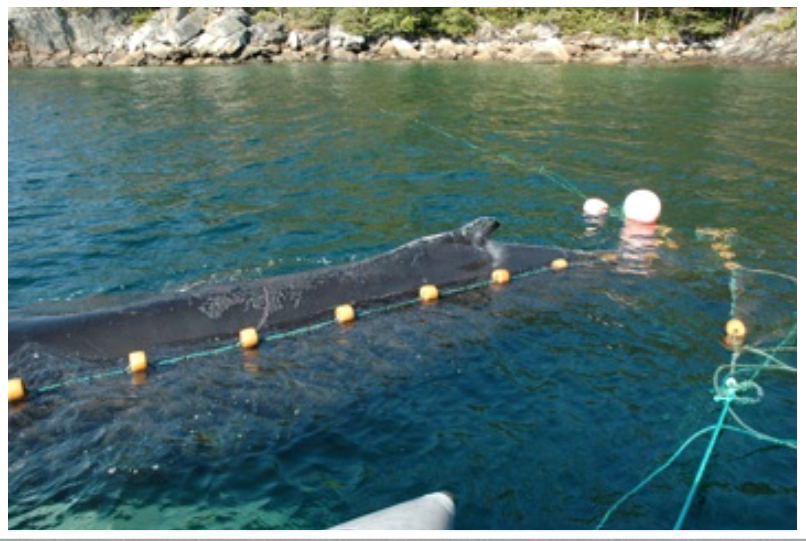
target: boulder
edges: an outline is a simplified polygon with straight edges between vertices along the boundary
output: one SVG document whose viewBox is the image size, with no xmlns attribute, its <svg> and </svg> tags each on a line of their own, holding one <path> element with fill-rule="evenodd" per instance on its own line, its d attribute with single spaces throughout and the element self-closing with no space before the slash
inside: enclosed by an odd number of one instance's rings
<svg viewBox="0 0 806 541">
<path fill-rule="evenodd" d="M 103 65 L 103 54 L 99 53 L 89 53 L 84 57 L 88 64 L 88 65 L 96 67 Z"/>
<path fill-rule="evenodd" d="M 624 59 L 621 55 L 609 52 L 610 51 L 603 51 L 599 50 L 593 52 L 588 55 L 588 60 L 591 64 L 602 65 L 615 65 L 623 63 Z"/>
<path fill-rule="evenodd" d="M 169 45 L 162 43 L 156 42 L 149 44 L 145 51 L 147 55 L 156 59 L 164 61 L 167 60 L 173 56 L 175 51 L 175 48 Z"/>
<path fill-rule="evenodd" d="M 249 29 L 251 21 L 247 13 L 241 9 L 227 9 L 207 26 L 202 34 L 190 43 L 191 50 L 199 56 L 209 57 L 230 58 L 238 56 L 249 42 L 251 35 Z"/>
<path fill-rule="evenodd" d="M 586 47 L 592 49 L 602 50 L 609 51 L 613 46 L 613 39 L 606 37 L 595 37 L 590 39 L 586 43 Z"/>
<path fill-rule="evenodd" d="M 636 40 L 631 40 L 620 43 L 616 48 L 616 53 L 626 56 L 636 56 L 641 52 L 642 48 L 641 43 Z"/>
<path fill-rule="evenodd" d="M 419 50 L 423 59 L 428 60 L 433 60 L 437 59 L 436 48 L 436 43 L 430 39 L 426 39 L 421 41 Z"/>
<path fill-rule="evenodd" d="M 253 25 L 251 29 L 251 45 L 258 47 L 266 47 L 272 45 L 281 45 L 287 42 L 289 35 L 285 23 L 281 21 L 273 21 L 271 22 L 263 22 Z"/>
<path fill-rule="evenodd" d="M 500 43 L 498 41 L 489 43 L 479 44 L 476 49 L 476 53 L 473 57 L 473 61 L 486 62 L 497 60 L 502 57 L 502 52 L 500 47 Z"/>
<path fill-rule="evenodd" d="M 329 30 L 328 37 L 331 49 L 344 49 L 352 53 L 358 53 L 366 49 L 367 46 L 365 37 L 349 33 L 345 31 L 339 26 L 332 26 Z"/>
<path fill-rule="evenodd" d="M 117 37 L 126 35 L 130 31 L 127 23 L 129 15 L 128 10 L 122 10 L 118 8 L 106 8 L 104 9 L 92 9 L 81 15 L 70 15 L 66 22 L 68 37 L 70 48 L 74 53 L 83 54 L 102 52 L 109 52 L 114 47 L 113 42 Z"/>
<path fill-rule="evenodd" d="M 302 47 L 302 40 L 300 34 L 296 29 L 289 34 L 287 42 L 288 49 L 292 51 L 300 51 Z"/>
<path fill-rule="evenodd" d="M 391 40 L 390 42 L 394 48 L 398 57 L 407 60 L 419 60 L 421 57 L 421 53 L 416 49 L 412 43 L 402 38 L 396 37 Z"/>
<path fill-rule="evenodd" d="M 306 32 L 300 34 L 302 49 L 312 49 L 318 51 L 322 51 L 326 49 L 329 43 L 328 39 L 329 35 L 328 30 L 322 29 L 314 31 Z"/>
<path fill-rule="evenodd" d="M 422 58 L 422 54 L 408 41 L 400 37 L 396 37 L 386 42 L 379 48 L 378 55 L 381 59 L 393 59 L 414 60 L 418 60 Z"/>
<path fill-rule="evenodd" d="M 479 26 L 475 35 L 475 40 L 479 43 L 487 43 L 498 40 L 502 37 L 502 31 L 495 25 L 488 21 L 482 21 Z"/>
<path fill-rule="evenodd" d="M 566 50 L 565 46 L 559 38 L 552 38 L 545 40 L 533 43 L 534 54 L 533 52 L 533 62 L 540 63 L 569 63 L 571 54 Z"/>
<path fill-rule="evenodd" d="M 435 47 L 435 53 L 437 58 L 443 60 L 455 60 L 462 56 L 462 52 L 460 50 L 460 45 L 448 39 L 443 38 L 436 42 Z"/>
<path fill-rule="evenodd" d="M 547 40 L 556 38 L 559 34 L 559 28 L 554 25 L 544 24 L 537 24 L 529 22 L 525 22 L 519 24 L 512 29 L 510 33 L 510 40 L 516 43 L 524 43 L 539 40 Z"/>
<path fill-rule="evenodd" d="M 198 8 L 188 15 L 178 20 L 172 29 L 172 33 L 169 34 L 171 44 L 178 47 L 184 47 L 195 38 L 204 32 L 205 25 L 210 16 L 209 11 L 205 8 Z"/>
<path fill-rule="evenodd" d="M 564 43 L 564 47 L 567 53 L 571 57 L 576 57 L 580 56 L 583 52 L 583 48 L 576 43 Z"/>
<path fill-rule="evenodd" d="M 507 59 L 517 62 L 527 63 L 546 64 L 568 63 L 570 60 L 570 55 L 560 40 L 556 39 L 539 41 L 515 45 Z"/>
<path fill-rule="evenodd" d="M 142 66 L 146 64 L 147 56 L 144 51 L 136 51 L 136 52 L 125 54 L 114 60 L 110 63 L 111 67 L 131 67 Z"/>
<path fill-rule="evenodd" d="M 344 48 L 338 48 L 330 50 L 330 59 L 336 62 L 354 62 L 358 61 L 358 54 L 350 51 Z"/>
</svg>

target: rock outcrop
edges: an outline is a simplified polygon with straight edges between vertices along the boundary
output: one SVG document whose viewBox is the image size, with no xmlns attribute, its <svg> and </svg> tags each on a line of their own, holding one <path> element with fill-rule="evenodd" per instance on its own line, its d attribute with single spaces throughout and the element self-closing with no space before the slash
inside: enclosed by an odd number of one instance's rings
<svg viewBox="0 0 806 541">
<path fill-rule="evenodd" d="M 198 65 L 253 62 L 356 61 L 456 61 L 463 60 L 512 62 L 534 64 L 588 63 L 601 65 L 694 62 L 732 62 L 797 65 L 797 28 L 785 29 L 781 22 L 787 12 L 772 12 L 761 16 L 751 25 L 727 39 L 714 42 L 651 39 L 629 40 L 586 33 L 564 37 L 554 25 L 526 23 L 507 29 L 482 20 L 475 36 L 457 40 L 426 38 L 411 40 L 398 36 L 383 36 L 373 40 L 347 32 L 338 26 L 314 30 L 288 30 L 283 22 L 255 20 L 242 8 L 175 8 L 160 8 L 150 19 L 138 26 L 134 21 L 140 8 L 8 8 L 8 30 L 9 67 L 65 67 L 171 65 Z"/>
<path fill-rule="evenodd" d="M 797 28 L 781 28 L 788 14 L 784 12 L 769 12 L 760 15 L 748 26 L 732 35 L 721 43 L 716 52 L 717 60 L 728 63 L 797 66 Z"/>
</svg>

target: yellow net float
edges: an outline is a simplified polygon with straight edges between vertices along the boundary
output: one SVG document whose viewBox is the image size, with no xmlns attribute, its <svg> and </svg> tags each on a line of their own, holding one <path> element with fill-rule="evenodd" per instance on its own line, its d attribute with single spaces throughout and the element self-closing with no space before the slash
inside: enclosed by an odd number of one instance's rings
<svg viewBox="0 0 806 541">
<path fill-rule="evenodd" d="M 555 271 L 561 271 L 566 270 L 569 266 L 569 262 L 565 259 L 560 258 L 552 261 L 551 265 L 551 269 Z"/>
<path fill-rule="evenodd" d="M 727 261 L 732 261 L 736 259 L 736 253 L 729 250 L 726 250 L 724 251 L 719 252 L 719 257 Z"/>
<path fill-rule="evenodd" d="M 142 373 L 148 370 L 148 359 L 146 353 L 143 351 L 137 351 L 129 354 L 129 371 L 133 374 Z"/>
<path fill-rule="evenodd" d="M 511 280 L 511 276 L 510 272 L 506 269 L 497 269 L 493 271 L 491 278 L 491 283 L 498 285 L 508 284 Z"/>
<path fill-rule="evenodd" d="M 425 285 L 420 288 L 419 293 L 420 299 L 424 302 L 433 302 L 439 299 L 439 291 L 437 287 L 433 285 Z"/>
<path fill-rule="evenodd" d="M 726 325 L 726 331 L 729 338 L 733 340 L 737 340 L 742 341 L 747 335 L 747 329 L 745 324 L 741 320 L 737 319 L 731 319 Z"/>
<path fill-rule="evenodd" d="M 347 304 L 339 306 L 335 310 L 335 318 L 337 322 L 341 324 L 345 324 L 353 322 L 356 318 L 355 310 L 352 305 Z"/>
<path fill-rule="evenodd" d="M 239 336 L 239 341 L 242 348 L 247 350 L 251 349 L 255 349 L 259 346 L 260 340 L 259 334 L 255 328 L 248 328 L 240 331 Z"/>
<path fill-rule="evenodd" d="M 27 394 L 27 390 L 23 380 L 20 378 L 16 378 L 8 380 L 8 397 L 9 403 L 18 402 L 24 400 Z"/>
</svg>

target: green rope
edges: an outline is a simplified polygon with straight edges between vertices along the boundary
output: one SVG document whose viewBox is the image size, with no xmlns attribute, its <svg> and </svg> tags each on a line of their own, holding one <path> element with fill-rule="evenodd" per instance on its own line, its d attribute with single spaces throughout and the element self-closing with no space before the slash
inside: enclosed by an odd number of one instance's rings
<svg viewBox="0 0 806 541">
<path fill-rule="evenodd" d="M 704 435 L 713 432 L 712 437 L 675 526 L 675 530 L 682 529 L 713 453 L 721 433 L 728 430 L 750 436 L 760 441 L 797 450 L 797 441 L 776 438 L 763 433 L 751 427 L 740 418 L 732 408 L 733 403 L 741 404 L 756 403 L 763 397 L 763 390 L 755 381 L 762 372 L 771 371 L 797 375 L 797 369 L 781 361 L 777 356 L 779 352 L 798 350 L 790 345 L 797 336 L 797 325 L 795 324 L 782 341 L 769 352 L 757 348 L 747 347 L 737 349 L 732 355 L 730 364 L 720 366 L 714 373 L 715 400 L 725 402 L 718 423 L 694 434 L 660 467 L 653 472 L 611 506 L 600 521 L 596 529 L 601 530 L 619 507 L 672 465 L 693 442 Z M 739 294 L 738 275 L 739 271 L 773 276 L 797 282 L 796 277 L 770 271 L 739 267 L 732 270 L 730 284 L 731 300 L 730 313 L 732 318 L 736 316 Z M 739 361 L 744 353 L 756 354 L 764 359 L 764 364 L 740 364 Z M 730 377 L 735 379 L 730 386 L 723 387 L 720 381 L 722 372 L 730 369 Z M 743 381 L 736 381 L 735 376 L 746 371 L 753 371 L 752 377 Z M 757 397 L 739 397 L 736 392 L 756 391 Z M 729 413 L 741 427 L 735 427 L 725 424 Z"/>
<path fill-rule="evenodd" d="M 76 377 L 53 384 L 41 387 L 32 392 L 42 394 L 52 392 L 76 384 L 84 384 L 96 380 L 119 376 L 127 373 L 126 369 L 117 368 L 109 371 L 83 376 Z"/>
<path fill-rule="evenodd" d="M 706 452 L 704 456 L 683 508 L 681 512 L 674 528 L 676 530 L 682 529 L 703 478 L 709 462 L 725 423 L 729 411 L 732 398 L 728 398 L 725 402 L 718 422 L 714 429 L 713 434 Z"/>
<path fill-rule="evenodd" d="M 597 525 L 596 530 L 602 530 L 611 517 L 624 503 L 643 489 L 657 477 L 671 467 L 692 443 L 702 436 L 714 430 L 717 427 L 713 426 L 701 430 L 690 437 L 680 447 L 666 462 L 643 480 L 634 488 L 621 497 L 611 506 Z"/>
<path fill-rule="evenodd" d="M 638 485 L 616 501 L 607 511 L 596 527 L 596 530 L 602 530 L 615 512 L 625 503 L 648 485 L 656 478 L 670 468 L 695 441 L 701 437 L 716 430 L 717 425 L 713 425 L 699 431 L 687 439 L 670 458 L 639 483 Z M 744 435 L 753 437 L 761 441 L 782 446 L 789 446 L 796 445 L 796 441 L 792 440 L 781 440 L 773 438 L 764 437 L 760 437 L 754 433 L 741 428 L 728 425 L 724 425 L 721 429 Z"/>
<path fill-rule="evenodd" d="M 154 364 L 157 366 L 168 366 L 178 364 L 185 361 L 212 356 L 231 351 L 239 347 L 239 343 L 235 343 L 216 348 L 192 353 L 159 361 Z"/>
<path fill-rule="evenodd" d="M 500 161 L 525 171 L 542 176 L 562 189 L 577 196 L 583 200 L 589 199 L 574 183 L 558 174 L 548 170 L 543 166 L 533 166 L 527 165 L 505 153 L 489 153 L 482 147 L 464 138 L 451 133 L 441 128 L 414 116 L 410 118 L 400 114 L 396 114 L 382 108 L 378 108 L 381 112 L 387 115 L 408 120 L 459 144 L 475 151 L 490 155 Z"/>
<path fill-rule="evenodd" d="M 210 357 L 240 349 L 240 342 L 233 342 L 222 346 L 156 361 L 153 366 L 160 367 L 166 367 L 176 365 L 186 361 Z M 64 387 L 75 384 L 86 383 L 99 379 L 129 374 L 128 368 L 118 368 L 105 372 L 78 377 L 37 388 L 32 390 L 32 394 L 41 394 L 55 391 Z M 273 342 L 310 333 L 335 325 L 336 321 L 332 318 L 324 321 L 319 322 L 288 331 L 274 333 L 261 338 L 261 342 Z M 359 318 L 366 318 L 410 307 L 421 303 L 420 299 L 412 298 L 403 300 L 378 307 L 359 310 L 356 313 Z M 492 280 L 482 280 L 471 284 L 447 289 L 441 292 L 442 297 L 450 297 L 464 293 L 488 287 L 492 284 Z M 540 268 L 513 275 L 512 280 L 523 279 L 551 272 L 551 268 Z M 570 263 L 568 268 L 586 266 L 590 266 L 592 262 Z"/>
</svg>

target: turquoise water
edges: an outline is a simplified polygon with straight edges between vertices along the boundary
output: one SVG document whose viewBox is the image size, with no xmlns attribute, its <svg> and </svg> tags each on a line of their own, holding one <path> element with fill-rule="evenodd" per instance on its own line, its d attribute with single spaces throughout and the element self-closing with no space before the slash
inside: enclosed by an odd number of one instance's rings
<svg viewBox="0 0 806 541">
<path fill-rule="evenodd" d="M 738 313 L 752 322 L 750 343 L 770 351 L 795 325 L 797 236 L 796 79 L 795 70 L 610 68 L 482 65 L 298 65 L 262 67 L 9 73 L 9 316 L 86 310 L 211 282 L 229 282 L 353 261 L 488 214 L 503 221 L 499 240 L 607 251 L 624 248 L 619 220 L 594 227 L 581 218 L 582 193 L 618 204 L 632 189 L 650 187 L 664 198 L 663 224 L 672 229 L 646 275 L 606 265 L 520 281 L 505 290 L 481 291 L 372 318 L 348 330 L 332 328 L 265 346 L 254 359 L 226 353 L 155 372 L 143 386 L 118 377 L 70 387 L 9 410 L 9 527 L 14 528 L 225 528 L 322 528 L 423 493 L 447 488 L 457 496 L 461 529 L 593 529 L 611 505 L 667 459 L 688 436 L 718 420 L 710 377 L 731 355 L 719 342 L 732 309 L 731 283 Z M 699 529 L 794 529 L 797 525 L 796 452 L 732 432 L 722 437 L 686 526 Z M 618 529 L 672 528 L 706 446 L 702 440 L 651 485 L 616 512 L 607 526 Z M 764 373 L 765 401 L 740 410 L 750 425 L 781 438 L 796 438 L 796 378 Z M 14 359 L 37 379 L 58 379 L 108 368 L 40 353 L 38 359 Z M 729 273 L 724 261 L 697 228 L 735 229 L 727 248 L 747 267 L 780 274 Z M 796 365 L 796 345 L 775 354 Z"/>
</svg>

